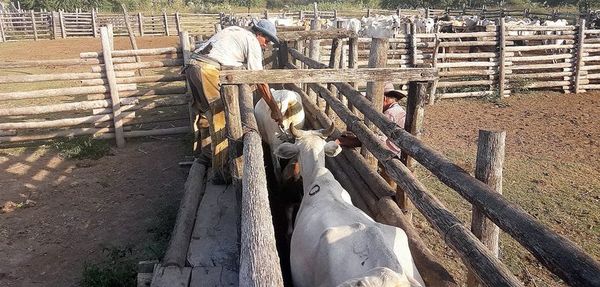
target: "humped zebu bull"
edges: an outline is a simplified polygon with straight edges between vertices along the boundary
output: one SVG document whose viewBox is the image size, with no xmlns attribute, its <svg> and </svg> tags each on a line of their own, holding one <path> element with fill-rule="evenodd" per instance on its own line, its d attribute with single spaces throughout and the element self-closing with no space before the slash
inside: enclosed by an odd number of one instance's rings
<svg viewBox="0 0 600 287">
<path fill-rule="evenodd" d="M 274 98 L 283 116 L 283 126 L 286 130 L 292 123 L 295 128 L 302 128 L 305 120 L 305 115 L 300 95 L 293 91 L 287 90 L 271 90 Z M 268 145 L 272 154 L 282 142 L 285 136 L 288 131 L 279 127 L 276 122 L 271 119 L 271 110 L 262 98 L 256 103 L 254 111 L 257 123 L 262 140 Z M 275 171 L 275 176 L 279 184 L 283 179 L 281 178 L 282 166 L 274 155 L 272 158 Z"/>
<path fill-rule="evenodd" d="M 310 131 L 297 130 L 294 126 L 290 126 L 290 132 L 296 138 L 295 143 L 281 143 L 275 152 L 279 157 L 286 158 L 297 157 L 300 165 L 304 194 L 297 217 L 291 243 L 291 271 L 294 285 L 299 287 L 312 286 L 424 286 L 423 281 L 413 261 L 405 233 L 402 229 L 378 223 L 352 204 L 348 193 L 325 166 L 325 156 L 334 157 L 341 151 L 340 146 L 333 141 L 326 142 L 326 138 L 334 131 L 334 125 L 326 130 Z"/>
</svg>

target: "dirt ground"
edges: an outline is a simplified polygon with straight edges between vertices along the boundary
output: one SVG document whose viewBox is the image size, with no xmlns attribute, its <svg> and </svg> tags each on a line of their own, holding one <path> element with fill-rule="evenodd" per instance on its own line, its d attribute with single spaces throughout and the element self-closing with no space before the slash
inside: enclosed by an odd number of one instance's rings
<svg viewBox="0 0 600 287">
<path fill-rule="evenodd" d="M 176 166 L 183 156 L 180 139 L 131 142 L 125 149 L 113 151 L 114 155 L 95 161 L 64 160 L 45 148 L 32 148 L 0 151 L 0 204 L 10 201 L 24 204 L 13 212 L 0 214 L 0 254 L 6 254 L 0 264 L 0 286 L 76 286 L 84 262 L 99 260 L 103 246 L 130 243 L 142 249 L 148 237 L 148 228 L 159 210 L 170 204 L 176 207 L 187 171 Z M 506 161 L 504 171 L 504 194 L 511 201 L 521 206 L 532 215 L 575 243 L 595 258 L 600 259 L 600 128 L 600 92 L 575 95 L 547 92 L 508 97 L 499 104 L 480 99 L 443 100 L 427 108 L 423 140 L 469 171 L 474 169 L 478 129 L 507 130 Z M 23 59 L 57 59 L 78 57 L 80 52 L 100 50 L 100 40 L 89 38 L 0 44 L 0 61 Z M 502 234 L 500 259 L 528 286 L 558 286 L 561 282 L 547 273 L 535 259 L 506 234 Z M 470 206 L 423 169 L 417 169 L 417 175 L 429 189 L 465 222 L 470 222 Z M 465 269 L 450 249 L 439 239 L 439 235 L 417 216 L 416 223 L 439 257 L 459 280 L 464 280 Z M 146 37 L 137 40 L 141 48 L 172 46 L 177 42 L 176 37 Z M 116 48 L 129 48 L 128 38 L 116 38 Z"/>
<path fill-rule="evenodd" d="M 77 286 L 85 262 L 93 263 L 103 258 L 103 248 L 117 246 L 131 246 L 136 253 L 142 252 L 152 240 L 150 231 L 160 211 L 166 208 L 177 209 L 188 169 L 179 167 L 178 162 L 183 160 L 183 145 L 181 139 L 167 139 L 148 142 L 131 142 L 123 149 L 113 149 L 113 154 L 97 160 L 64 160 L 53 151 L 43 147 L 13 149 L 0 151 L 0 204 L 8 202 L 25 203 L 21 208 L 0 215 L 0 251 L 4 259 L 0 261 L 0 286 Z"/>
<path fill-rule="evenodd" d="M 573 242 L 594 258 L 600 261 L 600 166 L 600 93 L 566 94 L 551 92 L 536 92 L 528 94 L 509 97 L 498 104 L 479 99 L 442 100 L 434 105 L 426 108 L 423 138 L 425 142 L 441 152 L 469 172 L 474 172 L 478 133 L 478 129 L 506 131 L 506 150 L 504 170 L 503 193 L 510 201 L 519 205 L 536 218 Z M 562 283 L 542 267 L 533 257 L 506 234 L 501 234 L 500 258 L 527 286 L 556 286 Z M 444 186 L 430 173 L 420 168 L 417 175 L 426 186 L 466 223 L 470 224 L 470 207 L 466 201 Z M 464 279 L 464 268 L 450 249 L 444 246 L 436 232 L 421 220 L 423 232 L 446 263 L 451 267 L 459 279 Z"/>
</svg>

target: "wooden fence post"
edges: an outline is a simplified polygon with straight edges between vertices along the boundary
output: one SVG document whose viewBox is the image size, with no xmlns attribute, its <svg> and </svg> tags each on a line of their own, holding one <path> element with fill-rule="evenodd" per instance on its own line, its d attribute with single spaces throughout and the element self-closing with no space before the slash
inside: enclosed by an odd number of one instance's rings
<svg viewBox="0 0 600 287">
<path fill-rule="evenodd" d="M 575 71 L 574 72 L 574 87 L 573 89 L 574 93 L 578 93 L 582 91 L 580 88 L 580 83 L 582 71 L 582 68 L 585 64 L 583 60 L 583 53 L 585 38 L 585 28 L 586 20 L 582 18 L 579 23 L 577 46 Z"/>
<path fill-rule="evenodd" d="M 243 145 L 243 132 L 241 122 L 240 113 L 239 98 L 241 95 L 241 89 L 243 89 L 243 85 L 223 85 L 223 92 L 221 96 L 225 110 L 226 128 L 228 136 L 228 149 L 231 177 L 235 184 L 241 184 L 243 169 L 242 147 Z M 251 94 L 244 94 L 244 96 L 251 97 Z"/>
<path fill-rule="evenodd" d="M 4 13 L 2 12 L 0 12 L 0 42 L 6 42 L 6 37 L 4 27 Z"/>
<path fill-rule="evenodd" d="M 30 13 L 32 24 L 34 35 L 34 40 L 37 41 L 38 39 L 37 28 L 36 23 L 34 10 L 30 10 Z"/>
<path fill-rule="evenodd" d="M 125 146 L 125 141 L 123 131 L 123 123 L 121 117 L 121 112 L 119 92 L 111 54 L 113 49 L 111 46 L 110 36 L 108 27 L 101 27 L 101 36 L 103 55 L 106 76 L 109 84 L 109 93 L 111 98 L 115 137 L 117 145 L 120 148 Z"/>
<path fill-rule="evenodd" d="M 506 57 L 505 56 L 506 52 L 505 51 L 506 45 L 505 36 L 506 32 L 505 21 L 505 17 L 500 18 L 500 22 L 498 34 L 499 56 L 498 66 L 499 64 L 498 73 L 498 90 L 500 99 L 509 95 L 505 95 L 505 88 L 506 90 L 505 81 L 505 73 L 506 75 L 505 66 L 505 61 Z"/>
<path fill-rule="evenodd" d="M 112 23 L 108 23 L 107 25 L 106 23 L 107 32 L 109 37 L 109 41 L 111 50 L 114 50 L 114 34 L 113 25 Z"/>
<path fill-rule="evenodd" d="M 348 41 L 348 68 L 351 69 L 357 69 L 358 67 L 358 36 L 354 36 L 349 38 Z M 355 114 L 360 113 L 355 108 L 349 100 L 348 102 L 348 109 Z M 350 83 L 351 86 L 356 89 L 358 85 L 357 83 Z"/>
<path fill-rule="evenodd" d="M 97 14 L 96 9 L 92 9 L 91 13 L 92 25 L 93 34 L 94 38 L 98 37 L 98 33 L 97 20 Z"/>
<path fill-rule="evenodd" d="M 424 120 L 424 104 L 428 101 L 427 88 L 427 82 L 410 82 L 409 86 L 407 102 L 406 117 L 404 129 L 419 139 L 421 134 Z M 410 217 L 410 202 L 406 194 L 404 192 L 396 194 L 396 199 L 399 206 L 403 211 L 408 212 Z M 414 172 L 415 166 L 414 160 L 403 151 L 402 150 L 400 158 L 401 160 L 411 172 Z"/>
<path fill-rule="evenodd" d="M 488 185 L 497 193 L 502 194 L 502 173 L 505 150 L 505 140 L 506 134 L 504 131 L 498 132 L 479 130 L 479 136 L 476 165 L 475 176 L 477 179 Z M 473 206 L 472 215 L 471 231 L 497 258 L 499 253 L 499 228 L 485 216 L 479 208 Z M 481 285 L 473 272 L 469 270 L 467 281 L 467 286 L 472 287 Z"/>
<path fill-rule="evenodd" d="M 163 11 L 163 19 L 164 23 L 165 33 L 166 36 L 170 36 L 170 33 L 168 23 L 168 17 L 166 11 Z"/>
<path fill-rule="evenodd" d="M 142 38 L 144 35 L 144 30 L 143 17 L 141 12 L 138 12 L 138 16 L 139 32 L 139 33 Z"/>
<path fill-rule="evenodd" d="M 183 67 L 189 64 L 191 51 L 191 45 L 189 39 L 189 33 L 186 31 L 184 31 L 179 34 L 179 39 L 182 51 L 183 63 Z M 198 144 L 197 140 L 199 135 L 199 130 L 196 124 L 199 116 L 196 111 L 197 110 L 192 107 L 191 100 L 188 106 L 188 110 L 190 119 L 190 125 L 191 131 L 194 135 L 193 151 L 199 150 L 197 146 Z M 186 92 L 191 98 L 191 89 L 188 82 L 186 80 Z"/>
<path fill-rule="evenodd" d="M 434 49 L 432 55 L 432 68 L 434 68 L 437 73 L 438 56 L 438 52 L 441 41 L 440 41 L 438 33 L 436 33 L 440 31 L 436 31 L 436 32 L 434 40 Z M 435 95 L 437 91 L 438 79 L 437 77 L 433 82 L 431 86 L 429 96 L 429 100 L 428 104 L 433 105 L 435 101 Z M 439 30 L 439 25 L 437 29 Z"/>
<path fill-rule="evenodd" d="M 176 30 L 178 35 L 182 32 L 181 29 L 181 21 L 179 12 L 176 12 L 175 15 L 176 26 Z"/>
<path fill-rule="evenodd" d="M 64 21 L 65 21 L 63 13 L 63 11 L 59 11 L 59 16 L 60 26 L 62 38 L 66 38 L 67 37 L 66 32 L 65 25 Z"/>
<path fill-rule="evenodd" d="M 318 19 L 319 17 L 318 5 L 317 2 L 314 2 L 313 5 L 313 9 L 314 19 Z"/>
<path fill-rule="evenodd" d="M 241 119 L 244 125 L 249 131 L 243 135 L 244 144 L 243 148 L 244 162 L 241 199 L 241 223 L 239 281 L 239 286 L 283 286 L 279 257 L 277 252 L 272 221 L 272 217 L 268 203 L 268 193 L 265 173 L 263 151 L 256 121 L 251 97 L 246 95 L 239 98 Z"/>
<path fill-rule="evenodd" d="M 411 20 L 410 27 L 410 38 L 411 58 L 411 67 L 416 67 L 417 65 L 417 57 L 418 51 L 417 44 L 416 29 L 416 25 Z"/>
<path fill-rule="evenodd" d="M 309 57 L 312 59 L 320 62 L 320 45 L 321 41 L 316 39 L 311 39 L 309 45 Z M 317 96 L 315 92 L 310 89 L 308 89 L 307 94 L 308 94 L 310 99 L 319 106 L 319 101 Z M 311 20 L 311 30 L 320 30 L 321 26 L 321 24 L 316 17 L 315 19 Z M 314 5 L 316 12 L 316 1 Z"/>
<path fill-rule="evenodd" d="M 138 49 L 137 44 L 133 30 L 127 10 L 126 6 L 122 2 L 121 6 L 123 13 L 126 26 L 131 45 L 134 51 Z M 137 63 L 141 62 L 141 57 L 137 55 L 135 57 Z M 138 70 L 139 75 L 142 76 L 142 69 Z"/>
<path fill-rule="evenodd" d="M 342 45 L 341 41 L 338 37 L 332 40 L 329 63 L 329 68 L 335 69 L 339 68 L 341 55 Z M 325 113 L 331 118 L 337 119 L 336 115 L 332 111 L 329 106 L 329 104 L 326 104 Z M 335 86 L 331 84 L 327 84 L 328 88 L 331 92 L 334 97 L 338 97 L 338 92 Z M 336 119 L 334 122 L 339 123 Z"/>
<path fill-rule="evenodd" d="M 369 62 L 368 67 L 371 68 L 381 68 L 385 67 L 387 62 L 388 42 L 388 38 L 373 38 L 371 42 Z M 368 82 L 367 85 L 366 95 L 367 99 L 371 101 L 371 104 L 374 109 L 379 112 L 383 112 L 383 107 L 384 89 L 385 83 L 381 82 Z M 377 161 L 373 155 L 364 147 L 361 148 L 361 153 L 364 157 L 372 170 L 377 170 Z M 367 119 L 365 119 L 365 124 L 372 130 L 379 130 Z"/>
<path fill-rule="evenodd" d="M 368 8 L 367 10 L 366 17 L 371 17 L 371 8 Z"/>
</svg>

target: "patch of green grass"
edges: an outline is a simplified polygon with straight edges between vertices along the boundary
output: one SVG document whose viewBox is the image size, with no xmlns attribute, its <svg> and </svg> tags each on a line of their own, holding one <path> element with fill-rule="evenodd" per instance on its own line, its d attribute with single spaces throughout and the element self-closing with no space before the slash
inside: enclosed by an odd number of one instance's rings
<svg viewBox="0 0 600 287">
<path fill-rule="evenodd" d="M 116 287 L 135 286 L 137 273 L 136 266 L 137 262 L 132 258 L 133 252 L 133 248 L 129 247 L 113 247 L 109 248 L 104 248 L 103 252 L 106 257 L 102 262 L 95 264 L 85 263 L 82 278 L 80 285 L 83 287 Z"/>
<path fill-rule="evenodd" d="M 91 137 L 75 137 L 73 138 L 63 139 L 57 140 L 52 143 L 52 147 L 58 151 L 60 155 L 66 158 L 75 159 L 92 159 L 96 160 L 105 156 L 110 153 L 110 147 L 108 143 L 104 141 L 99 140 L 95 140 Z"/>
<path fill-rule="evenodd" d="M 161 207 L 153 221 L 150 228 L 146 229 L 148 233 L 152 234 L 152 241 L 148 243 L 145 249 L 146 257 L 149 257 L 153 259 L 161 259 L 164 255 L 167 249 L 173 227 L 175 225 L 178 209 L 178 201 L 171 204 L 167 204 Z"/>
</svg>

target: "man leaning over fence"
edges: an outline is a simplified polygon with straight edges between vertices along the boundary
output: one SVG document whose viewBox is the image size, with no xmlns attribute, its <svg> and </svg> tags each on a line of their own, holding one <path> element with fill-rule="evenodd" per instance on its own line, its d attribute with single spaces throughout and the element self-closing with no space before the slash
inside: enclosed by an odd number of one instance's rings
<svg viewBox="0 0 600 287">
<path fill-rule="evenodd" d="M 200 115 L 196 123 L 200 133 L 199 138 L 195 139 L 199 143 L 209 137 L 207 128 L 213 132 L 224 129 L 224 117 L 216 118 L 215 107 L 220 106 L 222 112 L 222 104 L 220 94 L 219 74 L 221 69 L 234 69 L 263 70 L 263 57 L 262 49 L 266 48 L 269 41 L 278 44 L 275 27 L 269 20 L 253 20 L 250 30 L 236 26 L 228 27 L 218 32 L 192 53 L 190 62 L 185 69 L 185 73 L 192 92 L 192 106 Z M 257 89 L 272 111 L 271 118 L 281 125 L 283 119 L 281 112 L 273 98 L 268 84 L 258 84 Z M 211 151 L 211 147 L 215 149 L 214 139 L 211 145 L 203 144 L 200 151 L 199 160 L 206 165 L 210 165 L 213 152 L 219 155 L 218 151 Z M 225 158 L 214 158 L 212 166 L 220 166 L 225 164 Z"/>
</svg>

